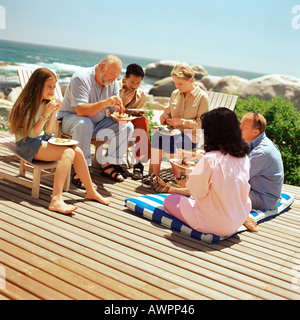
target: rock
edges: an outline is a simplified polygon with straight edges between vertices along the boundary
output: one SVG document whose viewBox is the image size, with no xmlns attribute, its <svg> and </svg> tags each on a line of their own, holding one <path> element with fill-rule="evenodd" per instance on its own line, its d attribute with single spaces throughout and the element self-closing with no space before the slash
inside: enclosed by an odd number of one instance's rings
<svg viewBox="0 0 300 320">
<path fill-rule="evenodd" d="M 0 105 L 0 128 L 1 128 L 5 130 L 7 130 L 8 129 L 7 124 L 8 119 L 11 109 L 12 108 L 8 106 Z"/>
<path fill-rule="evenodd" d="M 154 84 L 154 85 L 148 93 L 155 96 L 170 97 L 172 92 L 176 89 L 173 79 L 171 76 L 170 76 L 160 80 L 156 81 Z"/>
<path fill-rule="evenodd" d="M 264 76 L 250 80 L 241 87 L 237 93 L 242 97 L 240 98 L 245 98 L 248 96 L 255 96 L 267 100 L 279 95 L 280 95 L 294 103 L 296 107 L 300 110 L 300 79 L 295 77 L 284 75 L 273 74 Z"/>
<path fill-rule="evenodd" d="M 158 78 L 162 79 L 170 76 L 171 72 L 175 65 L 176 65 L 181 62 L 179 61 L 162 60 L 148 65 L 145 70 L 145 75 L 151 77 Z M 195 73 L 195 78 L 200 80 L 202 77 L 208 74 L 207 72 L 202 66 L 198 65 L 192 65 L 192 67 Z"/>
<path fill-rule="evenodd" d="M 195 81 L 195 84 L 199 86 L 202 90 L 207 91 L 207 89 L 205 85 L 201 82 L 199 81 Z"/>
<path fill-rule="evenodd" d="M 204 76 L 201 80 L 201 84 L 202 82 L 208 91 L 209 90 L 213 88 L 222 78 L 223 77 L 219 76 L 207 75 L 208 76 Z"/>
<path fill-rule="evenodd" d="M 163 60 L 147 65 L 147 66 L 145 70 L 145 75 L 150 77 L 161 78 L 159 79 L 165 78 L 170 76 L 172 70 L 176 64 L 180 63 L 179 61 L 175 61 Z"/>
<path fill-rule="evenodd" d="M 1 61 L 0 62 L 0 66 L 7 66 L 12 65 L 17 66 L 17 64 L 9 62 Z"/>
<path fill-rule="evenodd" d="M 237 93 L 237 95 L 240 91 L 241 87 L 248 84 L 249 80 L 236 76 L 224 76 L 212 87 L 212 91 L 226 93 L 233 94 Z"/>
<path fill-rule="evenodd" d="M 192 65 L 192 68 L 195 74 L 195 79 L 198 80 L 202 79 L 203 77 L 208 75 L 208 72 L 200 65 Z"/>
<path fill-rule="evenodd" d="M 13 89 L 9 94 L 7 99 L 13 103 L 16 101 L 22 90 L 22 88 L 21 87 L 17 87 Z"/>
</svg>

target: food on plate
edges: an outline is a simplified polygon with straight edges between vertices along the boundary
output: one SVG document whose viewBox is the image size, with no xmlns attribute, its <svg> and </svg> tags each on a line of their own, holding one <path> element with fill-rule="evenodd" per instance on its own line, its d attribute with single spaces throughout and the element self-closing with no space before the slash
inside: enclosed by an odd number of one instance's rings
<svg viewBox="0 0 300 320">
<path fill-rule="evenodd" d="M 72 140 L 68 139 L 57 138 L 53 141 L 56 143 L 71 143 Z"/>
<path fill-rule="evenodd" d="M 125 120 L 129 118 L 129 115 L 125 113 L 124 114 L 117 111 L 116 111 L 112 114 L 113 116 L 114 117 L 118 119 L 125 119 Z"/>
<path fill-rule="evenodd" d="M 182 160 L 181 163 L 179 162 L 180 165 L 187 168 L 194 167 L 199 161 L 200 160 L 196 158 L 188 161 L 186 161 L 187 157 L 186 155 Z"/>
</svg>

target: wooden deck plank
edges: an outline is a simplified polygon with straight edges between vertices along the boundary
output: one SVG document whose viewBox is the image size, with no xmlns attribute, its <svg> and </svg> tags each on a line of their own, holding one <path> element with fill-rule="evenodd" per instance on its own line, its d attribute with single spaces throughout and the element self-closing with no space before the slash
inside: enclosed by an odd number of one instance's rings
<svg viewBox="0 0 300 320">
<path fill-rule="evenodd" d="M 228 269 L 224 269 L 223 274 L 220 275 L 219 280 L 220 281 L 222 282 L 222 278 L 225 273 L 229 276 L 230 272 L 228 272 Z M 239 287 L 239 283 L 241 280 L 240 271 L 239 269 L 239 273 L 236 275 L 238 276 L 237 278 L 238 282 L 237 283 Z M 131 246 L 136 248 L 137 248 L 136 242 L 137 244 L 138 239 L 134 239 L 134 241 L 132 245 Z M 207 274 L 209 271 L 211 266 L 208 266 L 204 273 L 207 277 L 208 276 Z M 151 248 L 148 247 L 145 252 L 149 255 L 151 252 Z M 252 285 L 256 282 L 252 279 L 249 279 L 248 282 L 249 284 L 252 283 Z M 233 285 L 234 279 L 230 279 L 230 277 L 228 281 Z M 152 251 L 154 251 L 153 256 L 158 249 L 159 248 L 154 248 Z M 114 235 L 114 233 L 110 233 L 106 236 L 111 238 L 111 234 Z M 170 259 L 168 255 L 166 258 L 166 262 L 168 260 L 170 263 Z M 183 257 L 183 261 L 186 261 L 188 257 Z M 211 277 L 216 278 L 216 274 L 212 275 L 211 276 Z M 220 265 L 224 264 L 224 262 L 222 261 L 220 261 Z M 105 236 L 102 231 L 102 234 L 101 232 L 102 237 L 106 237 Z M 245 283 L 242 285 L 244 289 L 246 285 Z M 162 252 L 160 255 L 160 259 L 162 259 Z M 122 237 L 119 241 L 121 243 L 122 241 Z M 168 249 L 168 253 L 170 254 L 170 252 Z M 87 229 L 83 227 L 81 227 L 84 229 Z M 121 251 L 122 251 L 122 249 L 118 249 Z M 130 246 L 128 243 L 127 246 Z M 176 256 L 176 253 L 173 255 Z M 262 287 L 262 284 L 259 285 Z M 214 263 L 216 263 L 215 260 Z M 96 229 L 95 232 L 97 231 Z M 152 263 L 155 264 L 157 263 Z"/>
<path fill-rule="evenodd" d="M 58 245 L 62 244 L 66 247 L 62 251 L 69 253 L 67 248 L 73 249 L 72 255 L 66 255 L 71 259 L 76 261 L 80 261 L 80 263 L 88 261 L 87 257 L 95 260 L 101 262 L 106 257 L 102 255 L 98 258 L 97 252 L 92 250 L 88 248 L 82 247 L 73 241 L 69 241 L 66 239 L 52 232 L 47 233 L 47 230 L 41 228 L 41 226 L 37 220 L 37 226 L 30 226 L 26 225 L 27 230 L 33 231 L 41 236 L 45 236 Z M 139 288 L 140 290 L 144 288 L 147 289 L 147 283 L 144 282 L 140 283 L 132 277 L 127 277 L 123 274 L 127 271 L 126 266 L 122 265 L 118 268 L 124 271 L 124 273 L 119 273 L 115 274 L 114 269 L 120 264 L 119 261 L 116 261 L 109 259 L 108 266 L 114 266 L 107 269 L 101 264 L 97 269 L 98 271 L 105 272 L 107 276 L 114 277 L 118 280 L 124 278 L 124 281 Z M 164 299 L 172 299 L 179 298 L 174 294 L 168 294 L 160 290 L 156 290 L 149 285 L 153 292 L 155 294 Z M 24 247 L 28 250 L 28 244 L 23 239 L 16 244 Z M 145 296 L 141 292 L 138 297 L 141 299 Z M 24 226 L 26 222 L 23 220 L 20 226 Z M 138 273 L 133 267 L 132 273 Z M 32 219 L 25 219 L 31 223 L 32 223 Z M 65 229 L 58 233 L 66 233 Z M 131 293 L 131 289 L 130 287 L 126 289 Z M 107 284 L 112 286 L 113 281 Z M 19 211 L 17 214 L 18 215 L 22 214 Z M 75 254 L 79 252 L 81 257 L 77 254 Z M 31 240 L 32 235 L 28 238 Z M 91 264 L 91 261 L 88 262 Z M 57 245 L 56 248 L 57 251 Z"/>
<path fill-rule="evenodd" d="M 64 216 L 47 210 L 52 190 L 52 180 L 42 179 L 40 198 L 36 200 L 31 198 L 29 189 L 4 180 L 0 180 L 0 225 L 5 231 L 1 237 L 4 254 L 0 263 L 6 269 L 6 285 L 4 290 L 0 288 L 0 299 L 55 299 L 59 297 L 63 299 L 239 299 L 300 299 L 300 286 L 295 285 L 295 272 L 300 264 L 300 187 L 284 185 L 283 190 L 295 194 L 295 200 L 290 210 L 282 215 L 259 225 L 259 233 L 245 232 L 213 245 L 204 243 L 173 231 L 141 217 L 124 208 L 124 198 L 153 192 L 141 187 L 141 183 L 128 179 L 121 183 L 113 183 L 109 180 L 100 176 L 98 168 L 91 168 L 93 182 L 98 186 L 98 190 L 111 201 L 110 206 L 104 206 L 95 202 L 83 200 L 84 191 L 71 187 L 69 192 L 64 193 L 64 199 L 70 203 L 75 203 L 80 207 L 72 217 Z M 0 169 L 10 173 L 18 173 L 18 163 L 14 160 L 0 163 Z M 0 156 L 10 156 L 7 152 L 0 147 Z"/>
</svg>

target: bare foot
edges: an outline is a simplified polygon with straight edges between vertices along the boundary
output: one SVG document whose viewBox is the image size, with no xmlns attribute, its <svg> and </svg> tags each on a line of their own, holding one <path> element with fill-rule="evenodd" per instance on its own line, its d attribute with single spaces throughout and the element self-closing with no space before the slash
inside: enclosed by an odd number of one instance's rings
<svg viewBox="0 0 300 320">
<path fill-rule="evenodd" d="M 244 223 L 244 226 L 251 231 L 256 232 L 258 232 L 257 223 L 253 217 L 254 216 L 249 215 Z"/>
<path fill-rule="evenodd" d="M 104 198 L 96 191 L 93 191 L 95 192 L 88 194 L 87 192 L 86 199 L 93 200 L 97 201 L 103 204 L 107 205 L 111 202 L 110 201 Z"/>
<path fill-rule="evenodd" d="M 63 200 L 59 199 L 52 199 L 49 205 L 48 209 L 52 211 L 58 212 L 64 214 L 69 214 L 76 210 L 79 207 L 75 206 L 66 204 Z"/>
</svg>

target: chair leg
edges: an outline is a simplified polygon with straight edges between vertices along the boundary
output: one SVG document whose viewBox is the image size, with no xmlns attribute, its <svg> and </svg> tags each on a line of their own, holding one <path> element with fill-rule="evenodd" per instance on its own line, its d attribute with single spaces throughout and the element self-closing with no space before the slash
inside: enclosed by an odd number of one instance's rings
<svg viewBox="0 0 300 320">
<path fill-rule="evenodd" d="M 32 191 L 32 193 L 31 194 L 34 199 L 38 199 L 39 197 L 40 182 L 41 176 L 41 169 L 35 167 L 33 171 Z"/>
<path fill-rule="evenodd" d="M 20 176 L 25 177 L 25 173 L 26 171 L 25 166 L 26 162 L 24 160 L 20 159 L 20 163 L 19 174 Z"/>
<path fill-rule="evenodd" d="M 101 148 L 100 151 L 101 149 L 101 155 L 103 151 L 103 147 L 106 141 L 107 140 L 102 140 L 104 141 L 93 141 L 92 144 L 94 144 L 95 148 L 95 152 L 92 164 L 93 167 L 98 167 L 99 165 L 98 161 L 97 163 L 97 159 L 96 157 L 98 149 Z"/>
</svg>

